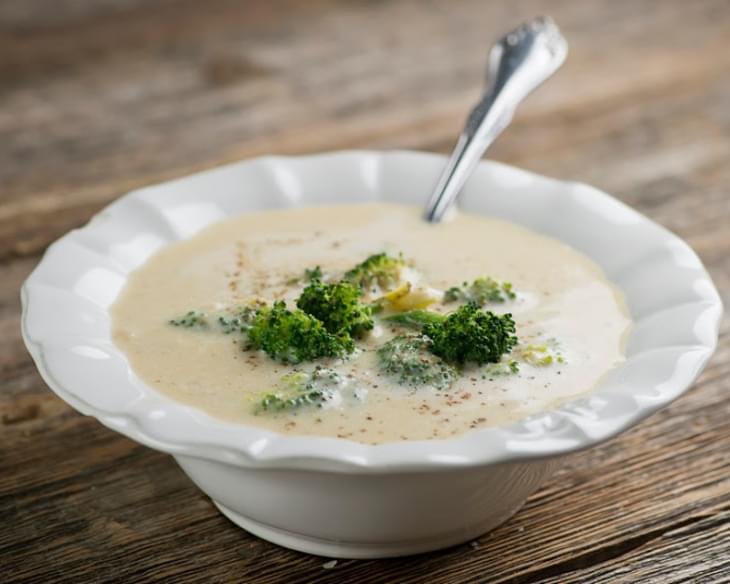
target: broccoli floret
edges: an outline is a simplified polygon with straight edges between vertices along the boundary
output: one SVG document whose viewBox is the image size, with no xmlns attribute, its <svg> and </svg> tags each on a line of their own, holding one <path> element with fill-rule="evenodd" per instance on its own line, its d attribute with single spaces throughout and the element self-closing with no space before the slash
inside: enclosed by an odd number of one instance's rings
<svg viewBox="0 0 730 584">
<path fill-rule="evenodd" d="M 429 350 L 450 363 L 462 365 L 466 362 L 474 362 L 480 365 L 499 362 L 502 355 L 510 352 L 517 343 L 517 338 L 513 333 L 517 329 L 510 313 L 500 316 L 480 308 L 474 303 L 467 303 L 448 315 L 426 310 L 415 310 L 390 316 L 384 319 L 408 328 L 418 329 L 431 340 Z"/>
<path fill-rule="evenodd" d="M 473 362 L 479 365 L 499 362 L 502 355 L 510 352 L 517 343 L 516 330 L 511 314 L 499 315 L 481 309 L 474 303 L 467 303 L 448 315 L 440 322 L 431 322 L 423 325 L 421 332 L 431 340 L 430 351 L 450 363 L 461 365 L 467 362 Z"/>
<path fill-rule="evenodd" d="M 280 411 L 297 409 L 305 405 L 321 404 L 325 396 L 324 391 L 315 389 L 307 392 L 284 395 L 279 395 L 274 393 L 268 394 L 260 401 L 257 407 L 257 411 Z"/>
<path fill-rule="evenodd" d="M 258 309 L 247 332 L 249 347 L 263 350 L 271 357 L 286 363 L 294 363 L 326 357 L 338 357 L 354 351 L 354 343 L 347 333 L 334 334 L 329 332 L 321 321 L 301 310 L 291 311 L 287 309 L 284 301 L 278 301 L 270 308 L 266 307 Z"/>
<path fill-rule="evenodd" d="M 256 412 L 271 411 L 289 411 L 309 405 L 314 405 L 321 407 L 327 401 L 333 398 L 337 389 L 344 382 L 339 373 L 329 368 L 317 367 L 310 373 L 297 372 L 283 377 L 281 390 L 264 396 L 256 407 Z"/>
<path fill-rule="evenodd" d="M 325 279 L 324 273 L 319 265 L 318 265 L 313 268 L 305 268 L 302 275 L 293 276 L 285 280 L 285 284 L 292 286 L 299 284 L 303 281 L 311 281 L 316 279 L 321 280 Z"/>
<path fill-rule="evenodd" d="M 367 289 L 376 284 L 383 290 L 389 289 L 399 281 L 402 269 L 406 265 L 402 257 L 395 258 L 390 256 L 383 252 L 369 257 L 364 261 L 345 273 L 344 278 L 347 281 L 363 289 Z"/>
<path fill-rule="evenodd" d="M 224 334 L 228 335 L 237 332 L 245 332 L 250 326 L 250 322 L 243 316 L 233 315 L 235 316 L 230 316 L 218 315 L 217 322 Z"/>
<path fill-rule="evenodd" d="M 208 328 L 209 325 L 207 316 L 204 312 L 199 312 L 194 310 L 190 310 L 184 315 L 176 319 L 170 319 L 168 323 L 174 326 L 188 328 Z"/>
<path fill-rule="evenodd" d="M 233 309 L 229 309 L 222 313 L 209 313 L 193 310 L 188 311 L 186 314 L 179 318 L 169 320 L 168 323 L 174 326 L 186 328 L 196 328 L 198 329 L 219 331 L 227 335 L 234 333 L 244 333 L 249 328 L 258 308 L 265 306 L 264 302 L 257 300 L 249 306 L 240 306 Z"/>
<path fill-rule="evenodd" d="M 431 341 L 422 335 L 398 335 L 377 349 L 380 368 L 386 373 L 395 377 L 401 384 L 413 386 L 431 386 L 439 390 L 448 388 L 452 384 L 458 373 L 456 369 L 446 363 L 440 358 L 430 352 Z"/>
<path fill-rule="evenodd" d="M 310 281 L 317 280 L 323 280 L 323 273 L 320 266 L 318 265 L 311 269 L 307 268 L 304 271 L 306 279 Z"/>
<path fill-rule="evenodd" d="M 306 313 L 321 321 L 328 332 L 338 335 L 344 334 L 357 338 L 373 328 L 372 310 L 370 306 L 365 305 L 360 302 L 361 290 L 351 283 L 344 281 L 334 284 L 326 284 L 315 278 L 302 292 L 297 302 L 297 306 Z"/>
<path fill-rule="evenodd" d="M 258 310 L 266 305 L 264 302 L 259 301 L 249 306 L 238 307 L 234 311 L 221 315 L 217 316 L 217 323 L 223 333 L 227 335 L 234 333 L 246 333 L 251 327 Z"/>
<path fill-rule="evenodd" d="M 503 282 L 487 277 L 481 277 L 475 279 L 471 284 L 465 282 L 459 287 L 452 287 L 446 290 L 443 297 L 443 303 L 449 303 L 458 301 L 467 302 L 473 302 L 481 306 L 490 303 L 503 303 L 509 300 L 514 300 L 516 295 L 510 282 Z"/>
</svg>

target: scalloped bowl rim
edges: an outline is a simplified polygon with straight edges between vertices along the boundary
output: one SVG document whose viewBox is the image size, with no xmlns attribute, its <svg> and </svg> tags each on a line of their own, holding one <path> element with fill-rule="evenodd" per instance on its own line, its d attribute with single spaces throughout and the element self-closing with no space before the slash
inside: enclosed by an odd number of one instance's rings
<svg viewBox="0 0 730 584">
<path fill-rule="evenodd" d="M 128 193 L 102 210 L 84 227 L 72 231 L 53 243 L 22 287 L 22 337 L 44 380 L 56 394 L 82 413 L 93 416 L 108 427 L 146 445 L 176 455 L 200 457 L 246 467 L 315 469 L 349 473 L 441 470 L 560 455 L 594 445 L 620 433 L 684 393 L 700 373 L 716 347 L 722 308 L 720 297 L 697 255 L 682 240 L 607 194 L 580 183 L 558 181 L 492 161 L 483 161 L 465 188 L 460 202 L 467 210 L 492 205 L 490 213 L 542 232 L 572 213 L 591 230 L 595 219 L 607 235 L 624 228 L 623 243 L 607 238 L 616 247 L 635 245 L 637 258 L 611 269 L 626 278 L 629 287 L 638 278 L 639 291 L 633 291 L 648 323 L 644 337 L 634 353 L 591 392 L 511 425 L 473 430 L 456 438 L 428 441 L 407 441 L 368 445 L 338 438 L 282 435 L 255 427 L 225 422 L 161 394 L 138 379 L 127 364 L 126 369 L 95 369 L 103 354 L 127 361 L 109 338 L 100 339 L 88 333 L 70 334 L 42 321 L 44 304 L 33 295 L 50 297 L 58 308 L 81 319 L 88 300 L 56 274 L 68 268 L 70 260 L 97 262 L 113 271 L 123 269 L 106 248 L 101 235 L 121 229 L 118 243 L 129 241 L 129 222 L 141 208 L 149 212 L 154 228 L 171 242 L 191 235 L 177 231 L 169 209 L 178 209 L 167 199 L 210 202 L 211 193 L 201 185 L 234 189 L 226 195 L 235 206 L 243 203 L 230 179 L 240 175 L 253 177 L 269 198 L 256 195 L 256 209 L 267 208 L 271 199 L 286 207 L 316 199 L 318 190 L 349 188 L 366 194 L 357 201 L 391 196 L 396 182 L 401 194 L 393 200 L 418 203 L 417 194 L 435 179 L 446 159 L 440 155 L 406 151 L 339 151 L 305 156 L 267 156 L 231 164 Z M 644 270 L 659 272 L 672 303 L 666 306 L 655 303 L 639 288 Z M 88 364 L 89 375 L 104 375 L 104 392 L 79 391 Z M 84 367 L 69 365 L 69 346 L 78 353 Z M 680 339 L 672 344 L 656 346 L 659 331 L 666 337 Z M 499 199 L 527 197 L 519 209 Z M 125 395 L 124 404 L 109 406 L 105 399 Z M 510 197 L 484 197 L 485 186 Z M 576 232 L 581 245 L 591 245 L 588 235 Z M 212 197 L 225 198 L 216 190 Z M 209 225 L 217 219 L 203 218 Z"/>
</svg>

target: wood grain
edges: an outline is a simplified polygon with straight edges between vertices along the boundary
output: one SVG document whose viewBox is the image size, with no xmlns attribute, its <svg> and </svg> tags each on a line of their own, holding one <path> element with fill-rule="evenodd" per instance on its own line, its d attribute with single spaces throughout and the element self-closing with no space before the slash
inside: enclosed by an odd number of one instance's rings
<svg viewBox="0 0 730 584">
<path fill-rule="evenodd" d="M 71 410 L 43 385 L 20 341 L 18 288 L 49 243 L 131 188 L 263 153 L 299 153 L 341 148 L 406 148 L 447 151 L 481 85 L 486 48 L 499 33 L 534 14 L 551 13 L 572 44 L 569 59 L 555 78 L 527 101 L 489 156 L 554 176 L 589 182 L 614 194 L 688 240 L 705 261 L 727 303 L 730 282 L 730 5 L 722 0 L 609 1 L 525 0 L 510 2 L 395 0 L 387 2 L 180 0 L 6 0 L 0 4 L 0 524 L 0 572 L 3 582 L 162 581 L 187 582 L 516 582 L 730 582 L 730 330 L 724 321 L 719 351 L 693 389 L 675 404 L 602 446 L 568 457 L 562 469 L 505 525 L 471 544 L 417 557 L 380 561 L 342 561 L 325 570 L 325 559 L 287 551 L 250 536 L 225 520 L 186 478 L 170 457 L 137 445 Z"/>
</svg>

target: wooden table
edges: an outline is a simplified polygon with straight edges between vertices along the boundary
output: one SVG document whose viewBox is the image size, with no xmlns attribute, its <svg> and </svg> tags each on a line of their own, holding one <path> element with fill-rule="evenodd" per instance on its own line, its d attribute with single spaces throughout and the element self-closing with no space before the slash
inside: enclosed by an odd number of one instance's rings
<svg viewBox="0 0 730 584">
<path fill-rule="evenodd" d="M 726 319 L 719 350 L 695 387 L 674 404 L 613 441 L 573 456 L 511 521 L 477 541 L 438 553 L 386 561 L 341 561 L 327 570 L 324 559 L 281 549 L 246 534 L 221 516 L 167 455 L 145 448 L 74 412 L 45 387 L 20 341 L 18 288 L 50 242 L 131 188 L 262 153 L 296 153 L 345 148 L 409 148 L 447 152 L 467 110 L 480 92 L 487 48 L 500 33 L 534 14 L 551 13 L 572 44 L 569 59 L 555 78 L 531 97 L 490 154 L 493 158 L 558 177 L 586 181 L 612 193 L 685 238 L 703 258 L 727 301 L 730 277 L 730 3 L 722 0 L 497 2 L 392 0 L 387 2 L 180 0 L 4 0 L 0 6 L 0 579 L 4 582 L 102 581 L 247 582 L 730 582 L 730 346 Z"/>
</svg>

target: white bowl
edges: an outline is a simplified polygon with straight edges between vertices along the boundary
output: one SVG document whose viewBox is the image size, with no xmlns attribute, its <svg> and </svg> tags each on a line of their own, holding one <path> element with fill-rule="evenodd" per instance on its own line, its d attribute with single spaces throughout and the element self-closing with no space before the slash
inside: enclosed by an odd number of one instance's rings
<svg viewBox="0 0 730 584">
<path fill-rule="evenodd" d="M 191 236 L 208 225 L 234 215 L 266 208 L 385 200 L 422 205 L 446 162 L 442 156 L 411 152 L 341 152 L 302 157 L 266 157 L 227 166 L 129 193 L 102 211 L 84 227 L 68 234 L 52 245 L 23 287 L 23 338 L 45 381 L 66 402 L 112 429 L 153 448 L 172 454 L 187 474 L 233 522 L 264 538 L 294 549 L 334 557 L 385 557 L 432 550 L 472 539 L 506 520 L 554 469 L 561 455 L 596 444 L 626 429 L 682 394 L 699 374 L 715 348 L 722 309 L 719 295 L 697 256 L 683 241 L 608 195 L 588 186 L 553 180 L 493 162 L 482 162 L 459 199 L 462 209 L 506 219 L 565 242 L 594 259 L 623 291 L 635 324 L 628 341 L 626 362 L 612 371 L 600 386 L 584 397 L 507 427 L 479 429 L 453 439 L 366 445 L 342 439 L 284 436 L 253 427 L 227 423 L 166 397 L 143 383 L 111 340 L 109 310 L 130 273 L 164 245 Z"/>
</svg>

